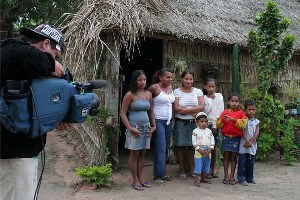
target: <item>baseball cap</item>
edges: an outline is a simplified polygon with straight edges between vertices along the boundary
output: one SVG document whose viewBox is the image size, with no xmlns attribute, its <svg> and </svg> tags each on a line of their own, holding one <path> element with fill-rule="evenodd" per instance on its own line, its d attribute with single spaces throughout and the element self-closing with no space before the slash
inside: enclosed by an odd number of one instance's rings
<svg viewBox="0 0 300 200">
<path fill-rule="evenodd" d="M 206 116 L 207 118 L 207 114 L 204 112 L 199 112 L 196 116 L 196 118 L 194 119 L 196 119 L 200 116 Z"/>
<path fill-rule="evenodd" d="M 33 29 L 31 29 L 23 27 L 20 29 L 20 33 L 25 36 L 29 38 L 34 38 L 34 36 L 42 36 L 55 42 L 56 43 L 55 48 L 61 52 L 62 53 L 63 53 L 65 49 L 65 45 L 63 33 L 54 26 L 52 25 L 46 24 L 42 24 Z"/>
</svg>

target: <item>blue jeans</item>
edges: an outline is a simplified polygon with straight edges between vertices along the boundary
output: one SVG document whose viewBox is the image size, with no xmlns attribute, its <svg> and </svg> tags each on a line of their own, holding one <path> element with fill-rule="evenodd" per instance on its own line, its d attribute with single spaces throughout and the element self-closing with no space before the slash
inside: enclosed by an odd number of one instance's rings
<svg viewBox="0 0 300 200">
<path fill-rule="evenodd" d="M 154 176 L 162 178 L 160 177 L 166 176 L 166 163 L 168 152 L 172 127 L 172 122 L 168 125 L 166 124 L 167 120 L 161 120 L 157 119 L 155 120 L 156 124 L 156 132 L 154 135 L 155 149 L 154 168 Z"/>
<path fill-rule="evenodd" d="M 244 154 L 239 154 L 238 165 L 237 179 L 241 182 L 245 181 L 249 182 L 253 182 L 254 178 L 254 171 L 255 155 L 251 155 L 251 154 L 246 153 Z"/>
<path fill-rule="evenodd" d="M 220 142 L 220 130 L 221 129 L 217 128 L 217 134 L 216 135 L 212 135 L 214 136 L 215 144 L 215 145 L 219 146 Z M 214 125 L 210 124 L 209 123 L 208 127 L 211 131 L 212 130 L 212 126 Z"/>
</svg>

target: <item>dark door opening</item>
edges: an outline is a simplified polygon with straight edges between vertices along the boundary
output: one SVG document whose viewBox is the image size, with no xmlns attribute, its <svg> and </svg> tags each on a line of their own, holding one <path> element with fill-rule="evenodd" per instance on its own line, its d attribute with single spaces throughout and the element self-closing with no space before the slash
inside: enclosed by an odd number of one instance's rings
<svg viewBox="0 0 300 200">
<path fill-rule="evenodd" d="M 120 70 L 120 74 L 125 76 L 125 80 L 123 83 L 121 99 L 122 100 L 128 89 L 133 71 L 140 69 L 144 71 L 146 75 L 147 79 L 147 87 L 151 86 L 151 80 L 154 73 L 158 70 L 162 68 L 163 64 L 163 40 L 159 39 L 149 38 L 139 38 L 140 40 L 138 47 L 135 48 L 134 55 L 130 61 L 126 58 L 124 49 L 121 51 L 120 58 L 121 66 Z M 125 133 L 124 135 L 126 129 L 122 122 L 120 122 L 121 135 L 119 141 L 119 150 L 120 152 L 124 151 L 125 137 Z"/>
</svg>

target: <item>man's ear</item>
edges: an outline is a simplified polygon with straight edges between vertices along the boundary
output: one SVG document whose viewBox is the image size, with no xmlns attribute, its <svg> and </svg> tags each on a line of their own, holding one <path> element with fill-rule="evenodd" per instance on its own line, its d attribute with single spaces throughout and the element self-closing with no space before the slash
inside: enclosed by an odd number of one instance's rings
<svg viewBox="0 0 300 200">
<path fill-rule="evenodd" d="M 50 40 L 49 39 L 45 39 L 45 41 L 44 39 L 42 45 L 44 49 L 48 49 L 50 47 L 51 48 L 50 44 Z"/>
</svg>

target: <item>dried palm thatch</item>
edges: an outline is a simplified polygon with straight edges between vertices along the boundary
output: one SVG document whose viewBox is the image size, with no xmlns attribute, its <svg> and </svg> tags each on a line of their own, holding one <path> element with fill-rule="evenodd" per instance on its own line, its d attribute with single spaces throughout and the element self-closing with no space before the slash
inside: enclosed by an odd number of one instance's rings
<svg viewBox="0 0 300 200">
<path fill-rule="evenodd" d="M 65 61 L 69 66 L 75 66 L 75 74 L 84 75 L 85 67 L 89 64 L 93 63 L 95 71 L 98 66 L 99 56 L 105 47 L 105 43 L 100 38 L 100 34 L 113 30 L 118 31 L 119 35 L 114 39 L 118 40 L 125 49 L 128 55 L 134 51 L 134 46 L 137 41 L 137 37 L 145 34 L 158 33 L 174 36 L 181 39 L 196 40 L 204 41 L 216 44 L 219 43 L 232 44 L 236 43 L 242 46 L 247 46 L 247 36 L 250 29 L 255 27 L 254 20 L 255 14 L 265 9 L 265 0 L 230 0 L 226 1 L 220 0 L 118 0 L 93 0 L 86 3 L 70 22 L 63 26 L 68 29 L 66 33 L 67 49 Z M 276 0 L 283 15 L 292 19 L 292 25 L 288 31 L 288 33 L 300 36 L 300 4 L 298 0 Z M 300 41 L 298 38 L 295 49 L 300 51 Z"/>
<path fill-rule="evenodd" d="M 113 30 L 118 30 L 120 34 L 116 39 L 120 41 L 120 44 L 127 50 L 128 56 L 134 50 L 134 46 L 137 41 L 138 36 L 145 34 L 145 27 L 141 13 L 145 16 L 156 15 L 165 11 L 168 7 L 168 0 L 96 0 L 87 2 L 80 11 L 73 16 L 72 20 L 62 26 L 67 29 L 65 34 L 66 38 L 67 46 L 66 56 L 64 58 L 64 62 L 69 66 L 73 66 L 73 72 L 80 80 L 87 77 L 86 70 L 89 65 L 94 66 L 94 77 L 99 66 L 100 57 L 103 51 L 107 46 L 100 36 L 103 33 Z M 148 30 L 151 30 L 151 22 L 148 21 Z"/>
</svg>

